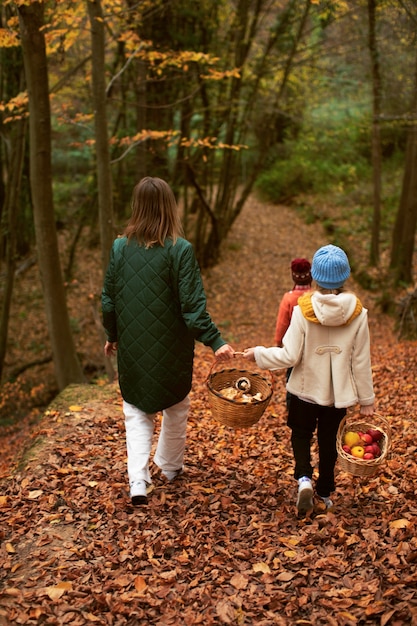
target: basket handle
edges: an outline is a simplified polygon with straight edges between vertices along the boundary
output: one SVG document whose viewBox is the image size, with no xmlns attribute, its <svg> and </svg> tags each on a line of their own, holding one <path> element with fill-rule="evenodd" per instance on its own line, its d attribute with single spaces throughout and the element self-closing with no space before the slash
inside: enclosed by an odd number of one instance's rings
<svg viewBox="0 0 417 626">
<path fill-rule="evenodd" d="M 392 432 L 391 426 L 387 418 L 383 416 L 376 411 L 370 416 L 364 416 L 359 413 L 355 416 L 359 419 L 366 420 L 368 417 L 372 421 L 372 416 L 376 416 L 380 419 L 384 426 L 384 430 L 386 431 L 387 436 L 391 438 Z M 353 416 L 347 414 L 342 420 L 339 425 L 338 434 L 340 434 L 344 428 L 345 424 L 349 422 L 349 419 L 352 419 Z"/>
<path fill-rule="evenodd" d="M 209 373 L 207 377 L 207 381 L 208 381 L 215 367 L 220 362 L 216 359 L 214 359 L 210 368 L 210 369 Z M 273 375 L 271 371 L 269 370 L 263 370 L 268 372 L 270 377 L 271 385 L 272 392 L 274 392 L 275 387 L 275 383 Z M 234 357 L 239 357 L 243 356 L 244 352 L 235 351 L 234 353 Z M 223 361 L 221 362 L 223 365 L 229 361 Z"/>
</svg>

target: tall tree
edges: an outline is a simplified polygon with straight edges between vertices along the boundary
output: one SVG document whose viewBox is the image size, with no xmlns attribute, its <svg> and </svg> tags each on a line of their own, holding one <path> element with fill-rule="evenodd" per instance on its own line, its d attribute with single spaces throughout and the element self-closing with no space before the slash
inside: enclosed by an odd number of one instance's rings
<svg viewBox="0 0 417 626">
<path fill-rule="evenodd" d="M 107 103 L 106 86 L 105 55 L 105 26 L 102 8 L 100 0 L 87 0 L 87 4 L 91 31 L 93 101 L 95 127 L 95 136 L 98 194 L 102 265 L 103 274 L 107 267 L 111 247 L 114 238 L 113 219 L 112 184 L 112 176 L 110 164 L 110 156 L 108 134 L 108 125 L 106 107 Z"/>
<path fill-rule="evenodd" d="M 382 157 L 380 119 L 381 113 L 381 98 L 382 94 L 381 75 L 376 33 L 376 18 L 377 0 L 368 0 L 369 42 L 369 49 L 371 60 L 371 65 L 373 100 L 372 141 L 373 195 L 373 216 L 370 255 L 370 263 L 374 266 L 378 264 L 379 260 L 379 245 L 381 214 L 381 179 Z"/>
<path fill-rule="evenodd" d="M 17 240 L 17 222 L 24 155 L 26 132 L 26 121 L 22 119 L 14 123 L 9 138 L 9 148 L 10 148 L 8 177 L 1 221 L 4 226 L 5 240 L 5 279 L 2 302 L 0 308 L 0 381 L 2 377 L 3 366 L 6 354 L 8 333 L 9 317 L 13 291 L 16 262 Z"/>
<path fill-rule="evenodd" d="M 55 224 L 52 187 L 51 154 L 51 121 L 48 82 L 48 72 L 44 32 L 44 3 L 35 1 L 18 6 L 20 30 L 29 100 L 30 181 L 32 195 L 38 260 L 42 283 L 50 338 L 57 382 L 61 390 L 69 384 L 83 382 L 84 376 L 77 356 L 71 331 L 61 268 Z"/>
<path fill-rule="evenodd" d="M 415 244 L 415 237 L 417 225 L 417 103 L 417 57 L 415 71 L 413 101 L 411 109 L 413 120 L 408 129 L 405 157 L 405 164 L 400 201 L 393 230 L 390 265 L 396 284 L 405 283 L 409 285 L 412 281 L 412 269 Z"/>
<path fill-rule="evenodd" d="M 406 145 L 404 170 L 400 200 L 393 230 L 391 251 L 390 266 L 395 284 L 398 285 L 402 283 L 409 284 L 413 281 L 413 261 L 415 246 L 415 238 L 417 226 L 417 53 L 414 58 L 414 73 L 412 83 L 412 94 L 409 115 L 409 120 Z M 410 21 L 412 29 L 412 43 L 415 51 L 415 35 L 417 23 L 417 15 L 415 2 L 408 3 L 404 0 L 399 3 Z"/>
<path fill-rule="evenodd" d="M 16 119 L 12 121 L 10 115 L 0 110 L 0 132 L 2 140 L 0 144 L 0 261 L 1 273 L 4 277 L 4 282 L 2 286 L 2 297 L 0 301 L 0 379 L 1 381 L 7 347 L 10 311 L 14 284 L 18 245 L 18 232 L 21 236 L 24 229 L 18 227 L 21 216 L 22 180 L 25 153 L 27 124 L 24 116 L 16 115 Z M 5 102 L 24 90 L 24 72 L 22 55 L 16 41 L 11 37 L 0 50 L 0 100 Z M 10 6 L 0 8 L 0 25 L 3 29 L 13 14 Z"/>
</svg>

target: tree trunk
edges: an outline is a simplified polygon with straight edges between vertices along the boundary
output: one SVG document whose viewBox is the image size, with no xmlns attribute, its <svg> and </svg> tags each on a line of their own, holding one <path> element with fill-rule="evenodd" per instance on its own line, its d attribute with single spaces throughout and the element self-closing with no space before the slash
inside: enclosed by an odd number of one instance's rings
<svg viewBox="0 0 417 626">
<path fill-rule="evenodd" d="M 402 283 L 410 284 L 412 280 L 413 257 L 415 245 L 415 238 L 417 223 L 417 128 L 414 122 L 410 127 L 408 131 L 405 158 L 405 165 L 400 202 L 393 231 L 390 264 L 396 286 Z M 414 82 L 414 89 L 412 110 L 417 117 L 417 61 Z"/>
<path fill-rule="evenodd" d="M 408 131 L 405 161 L 405 168 L 400 201 L 393 232 L 391 255 L 391 268 L 393 272 L 395 284 L 403 283 L 410 284 L 412 281 L 412 267 L 417 219 L 417 128 L 413 127 Z"/>
<path fill-rule="evenodd" d="M 145 62 L 137 59 L 134 65 L 136 73 L 136 79 L 134 83 L 134 89 L 136 104 L 136 127 L 138 131 L 142 130 L 147 128 L 147 117 L 146 110 L 147 98 L 146 75 L 147 68 Z M 147 154 L 140 145 L 136 150 L 135 155 L 135 162 L 137 174 L 137 181 L 141 180 L 146 175 L 147 169 Z"/>
<path fill-rule="evenodd" d="M 106 105 L 107 99 L 105 79 L 105 42 L 104 19 L 100 0 L 87 0 L 87 4 L 91 29 L 92 65 L 92 80 L 94 112 L 97 177 L 101 249 L 102 271 L 104 277 L 109 261 L 110 252 L 115 235 L 113 221 L 112 177 L 111 172 Z M 114 381 L 115 373 L 111 360 L 105 357 L 105 368 L 110 381 Z M 97 324 L 99 341 L 104 345 L 105 341 L 105 333 L 103 327 Z"/>
<path fill-rule="evenodd" d="M 107 98 L 105 80 L 105 42 L 104 19 L 100 0 L 87 0 L 87 5 L 91 28 L 92 64 L 92 78 L 95 132 L 99 213 L 102 264 L 103 276 L 107 268 L 111 247 L 114 239 L 112 189 L 110 158 L 106 104 Z"/>
<path fill-rule="evenodd" d="M 43 3 L 32 2 L 18 7 L 21 38 L 26 78 L 29 96 L 29 127 L 30 177 L 39 268 L 41 276 L 50 338 L 57 382 L 59 389 L 65 388 L 68 384 L 84 382 L 84 376 L 76 352 L 71 331 L 62 276 L 55 225 L 52 189 L 51 158 L 51 129 L 46 50 L 43 29 Z"/>
<path fill-rule="evenodd" d="M 0 382 L 2 377 L 3 367 L 7 348 L 8 326 L 13 289 L 16 263 L 16 238 L 20 188 L 23 166 L 26 130 L 26 122 L 21 120 L 14 123 L 10 136 L 10 144 L 11 154 L 9 160 L 9 170 L 4 207 L 3 221 L 7 235 L 5 239 L 6 248 L 5 255 L 5 270 L 6 276 L 0 313 Z"/>
<path fill-rule="evenodd" d="M 373 187 L 373 215 L 370 256 L 370 264 L 376 266 L 379 261 L 379 244 L 381 213 L 381 171 L 382 155 L 380 133 L 381 93 L 381 76 L 378 52 L 376 38 L 376 12 L 377 0 L 368 0 L 369 36 L 369 48 L 371 60 L 373 99 L 372 147 Z"/>
</svg>

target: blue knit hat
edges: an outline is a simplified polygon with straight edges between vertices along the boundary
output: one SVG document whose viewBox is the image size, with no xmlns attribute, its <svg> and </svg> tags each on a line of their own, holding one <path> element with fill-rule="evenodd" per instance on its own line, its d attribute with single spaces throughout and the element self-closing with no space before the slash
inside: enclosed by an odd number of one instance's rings
<svg viewBox="0 0 417 626">
<path fill-rule="evenodd" d="M 317 250 L 313 257 L 311 274 L 313 278 L 319 286 L 325 289 L 336 289 L 342 287 L 344 283 L 350 275 L 350 265 L 346 253 L 339 247 L 329 244 Z"/>
</svg>

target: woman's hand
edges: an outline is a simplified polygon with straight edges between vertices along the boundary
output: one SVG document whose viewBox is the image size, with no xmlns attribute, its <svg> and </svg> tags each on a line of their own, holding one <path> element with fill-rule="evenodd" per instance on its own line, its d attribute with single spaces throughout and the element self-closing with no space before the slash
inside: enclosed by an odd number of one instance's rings
<svg viewBox="0 0 417 626">
<path fill-rule="evenodd" d="M 234 350 L 233 349 L 229 344 L 226 344 L 222 346 L 215 352 L 215 358 L 221 361 L 225 361 L 230 359 L 233 358 L 234 354 Z"/>
<path fill-rule="evenodd" d="M 105 356 L 110 357 L 114 355 L 116 353 L 118 345 L 117 342 L 110 342 L 106 341 L 104 348 L 104 352 Z"/>
</svg>

